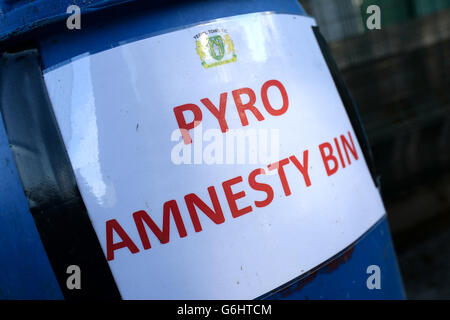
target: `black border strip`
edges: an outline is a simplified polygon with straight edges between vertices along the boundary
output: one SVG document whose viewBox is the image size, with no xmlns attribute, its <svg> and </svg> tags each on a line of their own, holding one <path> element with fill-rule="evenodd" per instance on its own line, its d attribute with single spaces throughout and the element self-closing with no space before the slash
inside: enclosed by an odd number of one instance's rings
<svg viewBox="0 0 450 320">
<path fill-rule="evenodd" d="M 356 135 L 373 180 L 377 188 L 380 188 L 379 178 L 377 175 L 373 156 L 368 139 L 359 114 L 358 109 L 350 92 L 345 82 L 333 57 L 326 41 L 320 32 L 319 27 L 313 26 L 312 28 L 321 50 L 323 56 L 327 64 L 337 89 Z"/>
<path fill-rule="evenodd" d="M 121 297 L 80 194 L 75 178 L 52 108 L 42 75 L 38 50 L 33 48 L 26 50 L 22 49 L 15 53 L 5 53 L 0 56 L 0 109 L 13 155 L 28 203 L 62 293 L 66 299 L 94 299 L 117 300 Z M 81 270 L 81 289 L 68 289 L 66 283 L 69 276 L 66 272 L 68 265 L 78 265 Z"/>
</svg>

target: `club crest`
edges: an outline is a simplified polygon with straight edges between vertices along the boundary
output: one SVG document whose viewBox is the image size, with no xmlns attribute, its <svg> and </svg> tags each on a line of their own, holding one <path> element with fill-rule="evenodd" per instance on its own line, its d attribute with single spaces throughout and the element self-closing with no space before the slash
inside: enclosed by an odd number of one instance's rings
<svg viewBox="0 0 450 320">
<path fill-rule="evenodd" d="M 209 68 L 233 62 L 235 62 L 237 58 L 235 51 L 234 44 L 229 34 L 223 29 L 213 29 L 197 34 L 194 38 L 196 42 L 196 51 L 200 58 L 202 64 L 204 68 Z"/>
</svg>

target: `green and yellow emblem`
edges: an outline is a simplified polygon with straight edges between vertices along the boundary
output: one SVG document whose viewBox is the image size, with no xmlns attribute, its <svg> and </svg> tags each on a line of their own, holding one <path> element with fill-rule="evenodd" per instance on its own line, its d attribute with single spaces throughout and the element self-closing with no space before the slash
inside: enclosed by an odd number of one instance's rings
<svg viewBox="0 0 450 320">
<path fill-rule="evenodd" d="M 223 31 L 221 31 L 217 30 L 211 30 L 207 33 L 205 32 L 200 34 L 196 36 L 196 51 L 199 56 L 201 60 L 201 64 L 206 68 L 209 68 L 233 62 L 235 62 L 237 58 L 235 51 L 234 44 L 229 34 Z"/>
</svg>

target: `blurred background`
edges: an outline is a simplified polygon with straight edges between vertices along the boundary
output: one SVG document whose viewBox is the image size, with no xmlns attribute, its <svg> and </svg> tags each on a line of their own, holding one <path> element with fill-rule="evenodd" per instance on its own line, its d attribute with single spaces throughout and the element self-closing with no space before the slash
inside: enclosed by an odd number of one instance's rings
<svg viewBox="0 0 450 320">
<path fill-rule="evenodd" d="M 306 11 L 315 18 L 319 27 L 327 42 L 357 105 L 371 145 L 382 187 L 382 192 L 408 299 L 450 299 L 450 293 L 450 0 L 299 0 Z M 381 30 L 367 30 L 367 7 L 374 4 L 379 6 L 381 11 Z"/>
</svg>

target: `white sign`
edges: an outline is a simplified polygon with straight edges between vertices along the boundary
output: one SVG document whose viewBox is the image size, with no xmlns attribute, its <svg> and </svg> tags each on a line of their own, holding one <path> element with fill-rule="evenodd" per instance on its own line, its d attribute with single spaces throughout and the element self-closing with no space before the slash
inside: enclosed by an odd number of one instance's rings
<svg viewBox="0 0 450 320">
<path fill-rule="evenodd" d="M 98 53 L 81 57 L 45 73 L 45 79 L 56 116 L 84 202 L 121 294 L 124 299 L 248 299 L 260 296 L 303 274 L 344 249 L 362 235 L 384 215 L 382 200 L 372 180 L 356 137 L 312 30 L 315 20 L 303 16 L 261 13 L 231 17 L 129 43 Z M 233 139 L 242 139 L 233 145 Z"/>
</svg>

